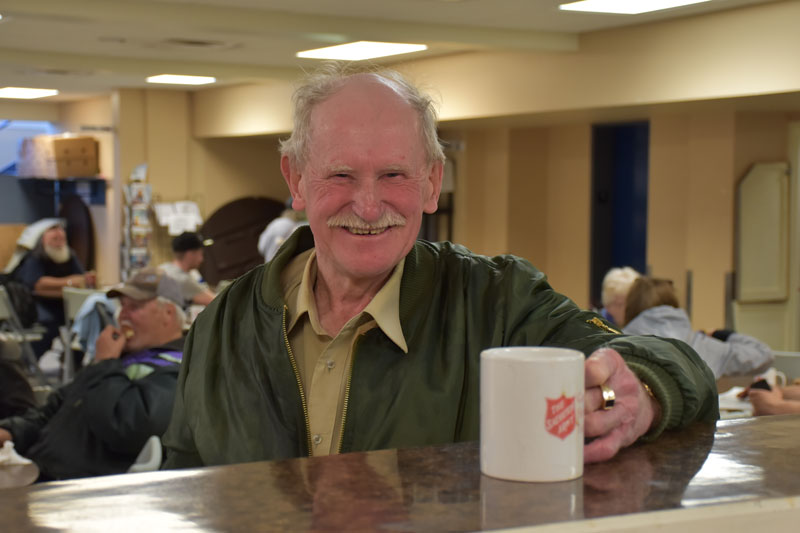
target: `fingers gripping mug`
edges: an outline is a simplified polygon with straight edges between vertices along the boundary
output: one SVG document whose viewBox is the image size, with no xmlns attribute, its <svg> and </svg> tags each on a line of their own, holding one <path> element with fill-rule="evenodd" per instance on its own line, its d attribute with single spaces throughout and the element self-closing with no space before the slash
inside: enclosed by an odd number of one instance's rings
<svg viewBox="0 0 800 533">
<path fill-rule="evenodd" d="M 509 480 L 539 482 L 575 479 L 583 474 L 584 355 L 578 350 L 550 347 L 508 347 L 487 349 L 481 353 L 480 390 L 480 457 L 481 471 L 488 476 Z"/>
</svg>

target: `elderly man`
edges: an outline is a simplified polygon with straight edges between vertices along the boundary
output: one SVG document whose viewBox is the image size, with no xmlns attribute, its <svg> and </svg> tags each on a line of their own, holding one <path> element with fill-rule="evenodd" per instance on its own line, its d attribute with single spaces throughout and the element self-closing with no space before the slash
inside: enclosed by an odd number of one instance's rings
<svg viewBox="0 0 800 533">
<path fill-rule="evenodd" d="M 50 343 L 58 333 L 58 327 L 65 324 L 65 318 L 62 291 L 64 287 L 94 287 L 96 281 L 94 272 L 86 272 L 68 245 L 65 229 L 61 222 L 56 222 L 43 232 L 37 244 L 14 271 L 14 278 L 24 284 L 33 292 L 36 302 L 38 322 L 47 328 L 44 338 L 32 346 L 38 357 L 50 347 Z"/>
<path fill-rule="evenodd" d="M 180 293 L 176 282 L 159 270 L 148 268 L 140 271 L 123 285 L 108 292 L 109 297 L 120 297 L 119 327 L 107 326 L 97 339 L 95 364 L 81 370 L 73 381 L 52 393 L 43 407 L 29 410 L 23 415 L 0 420 L 0 445 L 7 440 L 14 441 L 16 450 L 36 463 L 41 470 L 41 480 L 64 479 L 126 472 L 150 436 L 163 434 L 169 422 L 183 347 L 183 313 L 180 307 Z"/>
<path fill-rule="evenodd" d="M 172 419 L 164 440 L 168 453 L 165 467 L 184 467 L 476 440 L 479 435 L 479 353 L 488 346 L 553 345 L 577 348 L 587 354 L 585 406 L 586 461 L 610 459 L 621 447 L 697 420 L 712 422 L 718 417 L 716 388 L 711 372 L 689 347 L 677 341 L 621 336 L 596 315 L 582 310 L 547 284 L 545 276 L 519 257 L 480 257 L 457 245 L 416 241 L 423 213 L 435 212 L 441 185 L 443 161 L 431 101 L 395 73 L 348 73 L 334 67 L 311 78 L 295 95 L 295 129 L 282 148 L 281 168 L 292 195 L 294 208 L 306 210 L 310 226 L 298 229 L 271 261 L 238 279 L 208 307 L 192 326 Z"/>
<path fill-rule="evenodd" d="M 185 232 L 173 238 L 172 247 L 174 258 L 172 262 L 165 263 L 159 266 L 179 283 L 183 297 L 184 305 L 193 304 L 205 306 L 209 304 L 215 295 L 201 279 L 198 269 L 204 260 L 204 241 L 201 236 L 193 232 Z"/>
</svg>

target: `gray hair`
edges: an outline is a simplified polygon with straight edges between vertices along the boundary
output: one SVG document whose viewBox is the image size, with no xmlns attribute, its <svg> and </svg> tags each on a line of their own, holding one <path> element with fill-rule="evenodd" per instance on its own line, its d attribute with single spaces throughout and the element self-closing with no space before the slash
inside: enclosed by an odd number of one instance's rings
<svg viewBox="0 0 800 533">
<path fill-rule="evenodd" d="M 422 138 L 429 164 L 435 161 L 443 162 L 445 158 L 437 133 L 437 113 L 432 98 L 424 94 L 396 71 L 341 62 L 326 62 L 316 71 L 307 77 L 301 86 L 297 88 L 294 94 L 293 132 L 289 138 L 281 141 L 280 148 L 281 155 L 288 157 L 293 166 L 302 167 L 306 162 L 311 135 L 311 115 L 315 106 L 325 101 L 343 87 L 351 77 L 365 75 L 391 89 L 414 109 L 419 115 Z"/>
<path fill-rule="evenodd" d="M 626 296 L 632 285 L 641 275 L 638 271 L 628 266 L 623 267 L 616 267 L 609 270 L 602 280 L 601 299 L 604 306 L 608 306 L 615 296 L 619 295 Z"/>
<path fill-rule="evenodd" d="M 168 305 L 172 306 L 174 309 L 176 320 L 182 332 L 186 324 L 186 314 L 182 308 L 177 304 L 173 301 L 169 299 L 162 296 L 157 296 L 157 300 L 161 306 Z"/>
</svg>

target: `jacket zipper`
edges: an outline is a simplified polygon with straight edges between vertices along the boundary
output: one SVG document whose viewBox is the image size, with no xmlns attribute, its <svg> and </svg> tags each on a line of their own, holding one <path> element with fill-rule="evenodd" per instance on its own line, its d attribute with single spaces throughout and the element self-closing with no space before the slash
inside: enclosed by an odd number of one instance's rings
<svg viewBox="0 0 800 533">
<path fill-rule="evenodd" d="M 286 315 L 288 307 L 284 304 L 282 316 L 282 327 L 285 344 L 287 349 L 290 361 L 296 380 L 300 396 L 304 418 L 307 444 L 308 456 L 312 456 L 312 445 L 310 427 L 310 423 L 306 399 L 304 390 L 296 361 L 288 339 L 288 334 L 286 324 Z M 349 387 L 349 379 L 348 381 L 348 389 Z"/>
<path fill-rule="evenodd" d="M 358 346 L 360 342 L 360 337 L 353 349 L 353 352 L 348 370 L 345 388 L 345 394 L 343 402 L 342 417 L 339 441 L 336 454 L 340 454 L 342 450 L 344 436 L 345 424 L 347 416 L 352 377 L 353 368 Z"/>
<path fill-rule="evenodd" d="M 344 423 L 347 422 L 347 406 L 350 405 L 350 384 L 353 380 L 353 365 L 356 361 L 356 354 L 358 351 L 358 345 L 361 341 L 360 336 L 359 339 L 353 347 L 353 357 L 350 358 L 350 365 L 347 369 L 347 380 L 344 385 L 344 400 L 342 403 L 342 426 L 339 430 L 339 446 L 336 447 L 336 453 L 342 453 L 342 444 L 344 444 Z"/>
</svg>

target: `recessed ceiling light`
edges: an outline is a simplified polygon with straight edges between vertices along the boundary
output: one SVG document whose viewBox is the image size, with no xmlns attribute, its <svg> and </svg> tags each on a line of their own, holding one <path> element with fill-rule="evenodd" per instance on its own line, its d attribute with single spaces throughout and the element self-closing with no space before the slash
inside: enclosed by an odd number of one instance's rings
<svg viewBox="0 0 800 533">
<path fill-rule="evenodd" d="M 0 89 L 0 98 L 31 99 L 41 98 L 56 95 L 60 92 L 54 89 L 29 88 L 14 87 L 5 87 Z"/>
<path fill-rule="evenodd" d="M 583 0 L 560 5 L 559 9 L 563 10 L 621 14 L 639 14 L 654 11 L 662 10 L 710 1 L 708 0 Z"/>
<path fill-rule="evenodd" d="M 307 58 L 344 60 L 350 60 L 355 61 L 402 54 L 419 51 L 428 49 L 426 45 L 422 44 L 388 43 L 383 42 L 360 41 L 356 42 L 316 49 L 297 52 L 296 57 Z"/>
<path fill-rule="evenodd" d="M 201 85 L 213 83 L 217 80 L 213 77 L 203 76 L 179 75 L 165 74 L 153 76 L 145 78 L 148 83 L 170 84 L 187 85 Z"/>
</svg>

